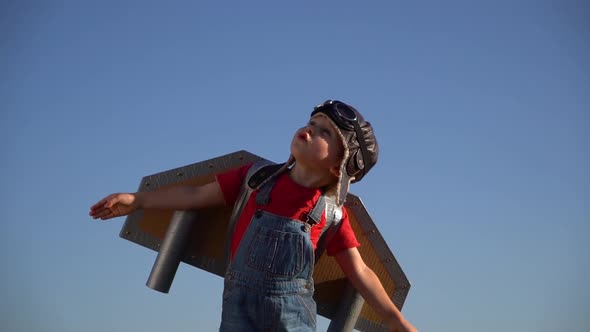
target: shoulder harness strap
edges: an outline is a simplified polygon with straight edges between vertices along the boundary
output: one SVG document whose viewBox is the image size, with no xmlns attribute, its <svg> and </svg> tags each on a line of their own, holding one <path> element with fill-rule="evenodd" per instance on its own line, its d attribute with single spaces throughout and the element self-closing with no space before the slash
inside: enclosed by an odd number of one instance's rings
<svg viewBox="0 0 590 332">
<path fill-rule="evenodd" d="M 315 254 L 315 263 L 317 263 L 319 259 L 325 250 L 329 242 L 337 231 L 341 225 L 342 218 L 343 216 L 342 207 L 338 206 L 332 198 L 326 197 L 326 225 L 322 230 L 316 247 Z"/>
<path fill-rule="evenodd" d="M 226 233 L 224 248 L 225 263 L 226 269 L 229 264 L 231 251 L 231 240 L 234 229 L 238 219 L 252 192 L 264 184 L 266 180 L 278 170 L 284 164 L 276 164 L 270 161 L 262 159 L 257 161 L 249 168 L 237 199 L 234 204 Z"/>
</svg>

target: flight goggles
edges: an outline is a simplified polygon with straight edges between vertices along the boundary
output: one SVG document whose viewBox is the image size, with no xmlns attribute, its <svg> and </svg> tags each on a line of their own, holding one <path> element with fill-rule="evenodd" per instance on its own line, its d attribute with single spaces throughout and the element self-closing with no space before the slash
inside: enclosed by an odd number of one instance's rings
<svg viewBox="0 0 590 332">
<path fill-rule="evenodd" d="M 335 100 L 327 100 L 327 101 L 315 107 L 313 112 L 311 114 L 311 117 L 318 113 L 326 114 L 340 129 L 348 131 L 354 131 L 356 134 L 356 139 L 359 144 L 360 150 L 360 156 L 356 156 L 355 160 L 358 170 L 363 170 L 366 164 L 365 158 L 369 156 L 366 142 L 359 123 L 359 118 L 356 110 L 352 107 L 342 102 Z"/>
</svg>

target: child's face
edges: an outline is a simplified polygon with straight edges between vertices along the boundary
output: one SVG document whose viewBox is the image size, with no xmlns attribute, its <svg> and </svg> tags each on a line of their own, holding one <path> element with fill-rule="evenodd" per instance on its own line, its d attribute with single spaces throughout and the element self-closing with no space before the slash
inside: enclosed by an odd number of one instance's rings
<svg viewBox="0 0 590 332">
<path fill-rule="evenodd" d="M 318 114 L 311 118 L 307 125 L 296 131 L 291 144 L 291 152 L 297 162 L 305 165 L 310 168 L 317 168 L 323 171 L 329 171 L 338 176 L 341 160 L 343 156 L 343 144 L 338 133 L 334 129 L 329 119 L 324 114 Z"/>
</svg>

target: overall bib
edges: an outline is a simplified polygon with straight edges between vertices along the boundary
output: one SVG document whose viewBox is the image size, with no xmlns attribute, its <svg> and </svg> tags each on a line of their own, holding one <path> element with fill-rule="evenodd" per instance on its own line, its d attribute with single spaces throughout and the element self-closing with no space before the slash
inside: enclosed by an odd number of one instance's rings
<svg viewBox="0 0 590 332">
<path fill-rule="evenodd" d="M 303 332 L 316 331 L 316 304 L 313 298 L 314 284 L 312 276 L 314 264 L 314 251 L 310 236 L 310 224 L 269 213 L 258 209 L 254 215 L 226 272 L 224 283 L 221 332 L 271 331 L 291 331 Z M 267 205 L 274 180 L 270 179 L 256 195 L 256 206 Z M 325 201 L 322 195 L 307 218 L 314 221 L 319 221 L 325 208 Z"/>
</svg>

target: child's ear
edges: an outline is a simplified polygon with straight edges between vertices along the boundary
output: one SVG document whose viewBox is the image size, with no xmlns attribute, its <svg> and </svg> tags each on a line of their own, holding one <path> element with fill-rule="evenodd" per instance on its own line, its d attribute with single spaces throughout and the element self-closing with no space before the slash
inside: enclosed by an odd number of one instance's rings
<svg viewBox="0 0 590 332">
<path fill-rule="evenodd" d="M 340 176 L 340 167 L 339 165 L 337 166 L 332 166 L 334 167 L 330 168 L 330 172 L 336 177 L 339 178 Z"/>
</svg>

